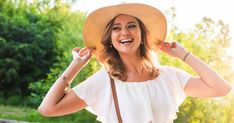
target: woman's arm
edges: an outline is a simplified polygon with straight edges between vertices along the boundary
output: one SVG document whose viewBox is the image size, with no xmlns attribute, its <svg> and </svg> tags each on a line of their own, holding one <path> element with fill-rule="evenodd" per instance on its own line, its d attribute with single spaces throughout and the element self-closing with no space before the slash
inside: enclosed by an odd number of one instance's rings
<svg viewBox="0 0 234 123">
<path fill-rule="evenodd" d="M 161 50 L 174 57 L 180 58 L 182 60 L 188 64 L 193 70 L 197 72 L 199 76 L 197 77 L 192 77 L 187 83 L 184 89 L 186 94 L 189 96 L 200 97 L 210 97 L 225 96 L 231 89 L 231 87 L 224 78 L 219 75 L 219 74 L 206 64 L 198 58 L 191 54 L 191 53 L 186 56 L 186 55 L 188 52 L 179 44 L 175 42 L 169 43 L 168 44 L 167 42 L 162 45 Z"/>
<path fill-rule="evenodd" d="M 73 60 L 66 70 L 64 72 L 56 81 L 50 89 L 39 107 L 38 110 L 42 115 L 49 116 L 56 116 L 68 114 L 78 111 L 86 107 L 87 105 L 84 101 L 77 96 L 76 95 L 73 91 L 65 92 L 65 89 L 72 81 L 79 72 L 88 62 L 92 55 L 92 49 L 84 48 L 80 50 L 79 48 L 74 48 L 72 51 L 73 56 Z"/>
</svg>

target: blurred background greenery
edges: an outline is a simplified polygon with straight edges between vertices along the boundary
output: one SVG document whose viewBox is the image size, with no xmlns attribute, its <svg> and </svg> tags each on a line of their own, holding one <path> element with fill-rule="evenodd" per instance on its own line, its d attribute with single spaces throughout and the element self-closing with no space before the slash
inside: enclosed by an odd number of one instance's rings
<svg viewBox="0 0 234 123">
<path fill-rule="evenodd" d="M 57 78 L 59 74 L 63 72 L 72 60 L 71 51 L 74 47 L 83 47 L 84 45 L 82 38 L 82 28 L 86 13 L 79 11 L 71 11 L 71 6 L 74 0 L 67 0 L 67 2 L 61 2 L 61 0 L 55 0 L 52 5 L 50 0 L 36 0 L 33 2 L 26 2 L 26 0 L 1 0 L 0 3 L 0 119 L 12 119 L 33 122 L 97 122 L 95 116 L 85 110 L 77 113 L 61 117 L 56 117 L 50 118 L 41 116 L 36 110 L 48 90 Z M 226 49 L 230 46 L 231 40 L 229 26 L 221 21 L 216 22 L 209 18 L 203 18 L 200 23 L 194 25 L 194 28 L 186 32 L 180 30 L 175 24 L 170 30 L 167 36 L 167 40 L 171 41 L 175 40 L 182 44 L 190 51 L 211 66 L 223 76 L 227 80 L 232 84 L 234 80 L 232 65 L 233 58 L 226 55 Z M 234 96 L 230 94 L 220 98 L 187 98 L 184 103 L 180 106 L 180 110 L 176 123 L 234 123 Z M 75 86 L 100 69 L 100 65 L 94 57 L 90 62 L 78 75 L 72 85 Z M 192 74 L 197 75 L 191 68 L 179 60 L 170 57 L 160 52 L 158 53 L 160 64 L 176 66 L 185 70 Z M 166 12 L 172 20 L 176 18 L 176 12 L 174 8 L 172 8 Z"/>
</svg>

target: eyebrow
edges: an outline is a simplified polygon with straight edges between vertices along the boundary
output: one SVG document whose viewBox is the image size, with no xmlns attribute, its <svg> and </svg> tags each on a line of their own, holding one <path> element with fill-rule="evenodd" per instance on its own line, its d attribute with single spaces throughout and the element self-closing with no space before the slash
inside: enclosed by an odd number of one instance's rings
<svg viewBox="0 0 234 123">
<path fill-rule="evenodd" d="M 136 21 L 131 21 L 126 24 L 131 24 L 132 23 L 136 24 Z M 118 25 L 122 25 L 119 23 L 114 23 L 113 26 Z"/>
</svg>

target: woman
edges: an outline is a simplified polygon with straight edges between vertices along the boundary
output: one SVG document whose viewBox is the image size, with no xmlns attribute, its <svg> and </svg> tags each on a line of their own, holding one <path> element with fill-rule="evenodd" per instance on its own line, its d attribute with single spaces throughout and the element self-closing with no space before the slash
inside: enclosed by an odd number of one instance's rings
<svg viewBox="0 0 234 123">
<path fill-rule="evenodd" d="M 211 97 L 224 96 L 231 90 L 231 86 L 217 73 L 206 64 L 190 53 L 182 46 L 175 42 L 169 43 L 164 41 L 166 34 L 166 20 L 163 14 L 157 9 L 148 5 L 133 3 L 126 3 L 124 4 L 109 6 L 98 9 L 91 13 L 87 18 L 84 26 L 83 35 L 87 47 L 82 49 L 74 48 L 72 52 L 73 56 L 73 60 L 66 70 L 57 80 L 48 92 L 46 96 L 38 109 L 40 113 L 46 116 L 57 116 L 64 115 L 79 111 L 87 107 L 89 111 L 97 115 L 97 120 L 104 122 L 111 123 L 121 122 L 128 123 L 165 123 L 172 122 L 176 117 L 176 112 L 178 112 L 178 108 L 186 96 L 201 97 Z M 197 72 L 199 76 L 192 76 L 184 71 L 174 67 L 164 66 L 157 65 L 152 58 L 152 53 L 160 50 L 174 57 L 181 59 Z M 64 91 L 83 67 L 87 64 L 93 54 L 103 64 L 103 68 L 83 82 L 69 91 Z"/>
</svg>

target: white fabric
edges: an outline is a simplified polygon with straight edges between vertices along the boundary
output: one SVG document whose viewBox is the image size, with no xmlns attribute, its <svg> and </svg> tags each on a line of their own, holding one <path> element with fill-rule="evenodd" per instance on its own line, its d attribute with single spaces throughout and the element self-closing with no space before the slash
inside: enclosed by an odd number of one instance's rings
<svg viewBox="0 0 234 123">
<path fill-rule="evenodd" d="M 175 118 L 176 120 L 176 112 L 178 112 L 178 108 L 184 100 L 186 96 L 183 89 L 189 79 L 190 79 L 191 75 L 179 69 L 173 67 L 165 66 L 160 66 L 160 75 L 155 79 L 142 82 L 124 82 L 115 78 L 114 77 L 121 115 L 124 123 L 172 123 Z M 105 68 L 103 68 L 83 82 L 73 88 L 74 92 L 87 103 L 88 107 L 86 109 L 96 115 L 98 120 L 104 123 L 116 123 L 118 122 L 112 97 L 112 93 L 111 88 L 109 76 Z"/>
</svg>

